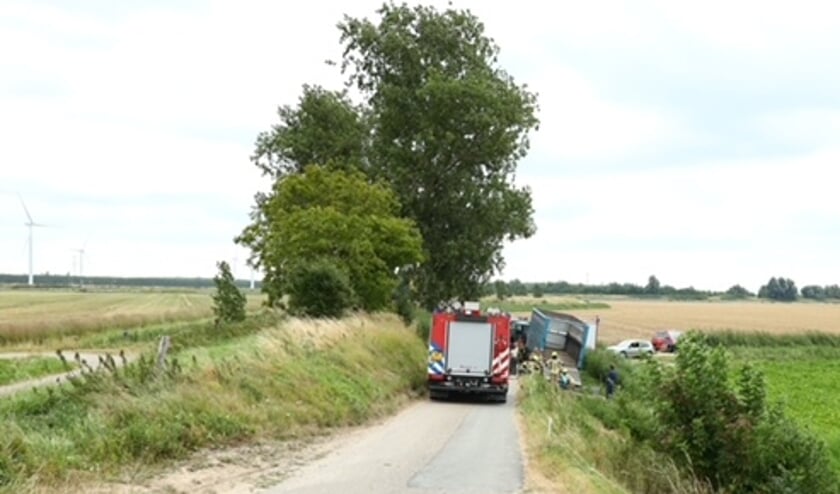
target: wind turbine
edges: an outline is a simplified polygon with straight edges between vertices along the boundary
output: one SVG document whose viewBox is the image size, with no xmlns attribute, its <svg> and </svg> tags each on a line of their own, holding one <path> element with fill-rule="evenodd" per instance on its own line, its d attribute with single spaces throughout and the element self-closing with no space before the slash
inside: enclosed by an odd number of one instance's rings
<svg viewBox="0 0 840 494">
<path fill-rule="evenodd" d="M 83 261 L 87 239 L 82 247 L 78 249 L 72 249 L 79 254 L 79 284 L 80 288 L 83 288 Z"/>
<path fill-rule="evenodd" d="M 28 275 L 28 285 L 32 286 L 34 284 L 33 271 L 33 227 L 44 227 L 47 225 L 36 223 L 34 222 L 20 194 L 17 194 L 20 200 L 26 214 L 28 220 L 25 224 L 28 228 L 28 268 L 29 266 Z"/>
</svg>

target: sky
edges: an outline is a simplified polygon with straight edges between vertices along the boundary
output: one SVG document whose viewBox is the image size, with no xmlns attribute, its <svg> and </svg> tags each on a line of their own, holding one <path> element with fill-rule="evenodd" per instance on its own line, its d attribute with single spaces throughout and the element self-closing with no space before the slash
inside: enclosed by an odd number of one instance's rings
<svg viewBox="0 0 840 494">
<path fill-rule="evenodd" d="M 755 291 L 772 276 L 790 277 L 799 285 L 840 283 L 840 206 L 836 168 L 840 160 L 840 9 L 830 2 L 708 1 L 571 2 L 459 0 L 451 4 L 475 12 L 500 47 L 499 65 L 538 94 L 540 129 L 531 135 L 531 151 L 519 164 L 516 183 L 532 188 L 537 234 L 505 246 L 503 280 L 646 283 L 649 274 L 672 286 L 723 290 L 736 283 Z M 346 15 L 374 17 L 382 1 L 147 1 L 143 2 L 4 0 L 0 4 L 0 240 L 0 273 L 28 272 L 26 214 L 17 195 L 21 195 L 35 223 L 33 248 L 35 273 L 78 273 L 81 247 L 84 275 L 212 277 L 221 258 L 231 262 L 238 277 L 248 278 L 247 252 L 232 240 L 247 225 L 254 194 L 270 185 L 250 161 L 256 136 L 277 122 L 277 106 L 296 103 L 304 83 L 339 89 L 344 78 L 324 61 L 342 56 L 336 24 Z M 444 8 L 447 1 L 426 2 Z"/>
</svg>

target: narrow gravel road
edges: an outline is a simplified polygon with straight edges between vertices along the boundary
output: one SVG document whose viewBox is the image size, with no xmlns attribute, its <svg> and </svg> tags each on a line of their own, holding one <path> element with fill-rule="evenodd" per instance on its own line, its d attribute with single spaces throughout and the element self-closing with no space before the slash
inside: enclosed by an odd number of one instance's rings
<svg viewBox="0 0 840 494">
<path fill-rule="evenodd" d="M 515 423 L 515 400 L 516 386 L 514 381 L 507 404 L 468 402 L 422 402 L 410 407 L 383 423 L 337 440 L 328 454 L 301 468 L 283 482 L 264 491 L 272 494 L 301 493 L 425 494 L 430 493 L 504 494 L 521 492 L 523 484 L 523 465 L 518 434 Z"/>
</svg>

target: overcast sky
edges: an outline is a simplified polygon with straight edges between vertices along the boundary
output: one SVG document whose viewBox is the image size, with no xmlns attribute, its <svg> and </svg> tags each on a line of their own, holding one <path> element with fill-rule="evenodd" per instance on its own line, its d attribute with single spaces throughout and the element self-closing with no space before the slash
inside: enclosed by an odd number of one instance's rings
<svg viewBox="0 0 840 494">
<path fill-rule="evenodd" d="M 801 285 L 840 283 L 840 205 L 836 167 L 840 162 L 840 11 L 829 2 L 569 2 L 460 0 L 453 5 L 473 9 L 502 49 L 500 63 L 517 79 L 539 93 L 541 129 L 533 135 L 531 154 L 520 164 L 517 182 L 533 188 L 538 234 L 506 247 L 506 279 L 644 283 L 651 273 L 667 284 L 722 290 L 737 282 L 755 290 L 771 276 L 787 276 Z M 231 241 L 247 223 L 254 193 L 268 185 L 249 160 L 256 135 L 276 122 L 276 106 L 296 102 L 304 82 L 339 88 L 343 78 L 323 61 L 341 57 L 336 24 L 344 14 L 373 16 L 381 1 L 138 1 L 0 1 L 0 263 L 0 272 L 24 273 L 27 269 L 26 216 L 15 193 L 21 193 L 34 220 L 52 227 L 35 229 L 35 272 L 67 273 L 78 269 L 72 249 L 85 246 L 85 275 L 213 276 L 217 259 L 237 260 L 239 276 L 247 277 L 246 253 Z"/>
</svg>

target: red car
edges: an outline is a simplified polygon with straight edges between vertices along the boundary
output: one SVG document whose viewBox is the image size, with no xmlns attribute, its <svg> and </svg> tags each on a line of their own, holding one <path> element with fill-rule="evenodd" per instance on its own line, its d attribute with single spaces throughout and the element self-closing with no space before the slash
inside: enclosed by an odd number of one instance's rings
<svg viewBox="0 0 840 494">
<path fill-rule="evenodd" d="M 663 331 L 656 332 L 651 341 L 656 351 L 661 352 L 665 351 L 670 352 L 675 352 L 677 349 L 677 342 L 682 332 L 675 330 L 665 330 Z"/>
</svg>

